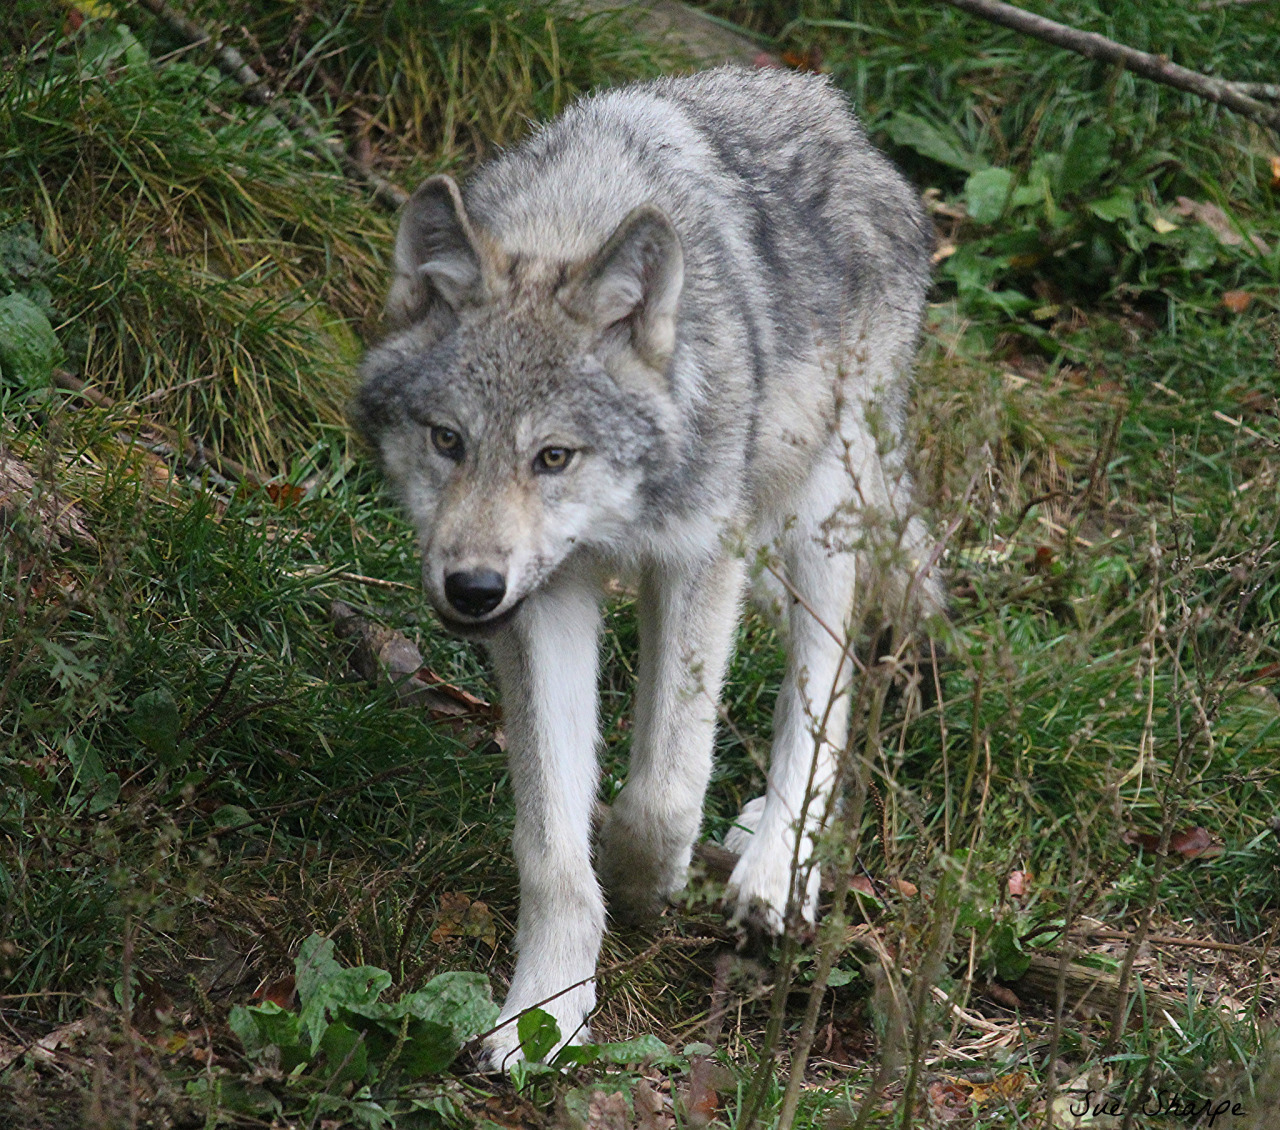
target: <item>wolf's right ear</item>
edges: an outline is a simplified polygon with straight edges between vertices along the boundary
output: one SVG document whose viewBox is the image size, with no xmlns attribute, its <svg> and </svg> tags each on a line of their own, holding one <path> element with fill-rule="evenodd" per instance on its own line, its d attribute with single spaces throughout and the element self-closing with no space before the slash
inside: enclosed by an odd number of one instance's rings
<svg viewBox="0 0 1280 1130">
<path fill-rule="evenodd" d="M 484 299 L 485 283 L 482 257 L 475 233 L 466 214 L 457 182 L 445 174 L 430 177 L 413 193 L 402 211 L 394 252 L 396 274 L 386 302 L 386 316 L 395 328 L 408 326 L 426 315 L 440 301 L 455 311 L 462 306 Z"/>
</svg>

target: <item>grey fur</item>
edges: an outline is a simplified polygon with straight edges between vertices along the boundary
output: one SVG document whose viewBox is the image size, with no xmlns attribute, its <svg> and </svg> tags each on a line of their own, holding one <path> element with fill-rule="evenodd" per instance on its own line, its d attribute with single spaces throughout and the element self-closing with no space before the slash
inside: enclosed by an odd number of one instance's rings
<svg viewBox="0 0 1280 1130">
<path fill-rule="evenodd" d="M 718 696 L 744 576 L 743 553 L 761 545 L 776 553 L 791 588 L 792 667 L 780 701 L 769 804 L 732 882 L 743 910 L 762 905 L 776 929 L 789 897 L 811 910 L 816 877 L 778 876 L 776 856 L 790 860 L 805 781 L 816 756 L 821 802 L 846 725 L 835 716 L 815 748 L 813 702 L 844 693 L 849 657 L 810 622 L 817 616 L 848 630 L 855 583 L 880 590 L 909 619 L 941 608 L 930 538 L 915 511 L 901 444 L 910 370 L 929 278 L 932 230 L 914 190 L 869 143 L 845 101 L 823 77 L 728 68 L 611 91 L 584 100 L 479 171 L 461 194 L 450 178 L 433 177 L 413 195 L 402 220 L 387 314 L 394 332 L 368 355 L 354 416 L 422 533 L 425 590 L 451 628 L 490 639 L 508 709 L 522 887 L 519 965 L 503 1019 L 591 973 L 604 920 L 599 892 L 589 877 L 589 809 L 594 790 L 595 607 L 603 577 L 624 569 L 641 577 L 642 667 L 632 774 L 602 833 L 599 864 L 615 914 L 644 914 L 680 885 L 698 825 Z M 461 614 L 445 593 L 445 577 L 494 570 L 507 582 L 501 603 L 483 617 Z M 548 1005 L 570 1039 L 595 999 L 589 985 Z M 518 1053 L 512 1024 L 489 1041 L 495 1063 Z M 577 658 L 560 682 L 538 667 L 569 652 Z M 539 463 L 544 452 L 573 451 L 558 474 Z"/>
</svg>

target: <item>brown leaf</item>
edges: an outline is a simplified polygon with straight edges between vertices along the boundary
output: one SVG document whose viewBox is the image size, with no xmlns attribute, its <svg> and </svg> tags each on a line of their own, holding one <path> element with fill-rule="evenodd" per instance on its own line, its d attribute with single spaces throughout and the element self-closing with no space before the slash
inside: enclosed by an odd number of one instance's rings
<svg viewBox="0 0 1280 1130">
<path fill-rule="evenodd" d="M 632 1095 L 637 1130 L 671 1130 L 675 1125 L 676 1120 L 673 1112 L 668 1109 L 664 1096 L 645 1079 L 641 1079 L 634 1087 Z"/>
<path fill-rule="evenodd" d="M 619 1092 L 607 1092 L 596 1090 L 589 1095 L 586 1130 L 630 1130 L 627 1106 L 624 1095 Z"/>
<path fill-rule="evenodd" d="M 887 878 L 874 881 L 865 874 L 860 874 L 852 879 L 850 883 L 852 889 L 862 894 L 879 899 L 883 899 L 887 889 L 894 891 L 904 897 L 915 897 L 918 893 L 918 887 L 909 881 L 897 878 Z"/>
<path fill-rule="evenodd" d="M 1235 247 L 1243 245 L 1246 239 L 1238 230 L 1224 210 L 1216 204 L 1209 202 L 1192 200 L 1184 196 L 1178 196 L 1176 205 L 1172 209 L 1175 214 L 1182 216 L 1190 216 L 1206 226 L 1223 245 Z M 1260 237 L 1250 234 L 1249 240 L 1253 247 L 1263 254 L 1270 254 L 1270 248 Z"/>
<path fill-rule="evenodd" d="M 1205 828 L 1197 826 L 1173 834 L 1170 839 L 1169 848 L 1188 859 L 1215 857 L 1222 854 L 1223 846 L 1216 843 Z"/>
<path fill-rule="evenodd" d="M 784 51 L 781 56 L 782 62 L 787 66 L 796 70 L 817 73 L 822 71 L 822 57 L 820 49 L 815 44 L 805 55 L 797 52 Z"/>
<path fill-rule="evenodd" d="M 1244 314 L 1255 296 L 1250 292 L 1242 290 L 1230 290 L 1223 294 L 1221 300 L 1222 305 L 1229 311 L 1236 314 Z"/>
<path fill-rule="evenodd" d="M 1270 160 L 1271 184 L 1271 189 L 1280 189 L 1280 156 L 1272 156 Z"/>
<path fill-rule="evenodd" d="M 1014 991 L 1005 986 L 993 983 L 987 983 L 983 988 L 983 993 L 993 1001 L 1008 1009 L 1016 1011 L 1022 1008 L 1022 1001 Z"/>
<path fill-rule="evenodd" d="M 287 975 L 274 981 L 264 984 L 258 991 L 255 996 L 267 1002 L 273 1003 L 284 1009 L 290 1009 L 294 1001 L 296 990 L 296 984 L 294 975 Z"/>
<path fill-rule="evenodd" d="M 928 1089 L 928 1097 L 935 1116 L 939 1121 L 950 1122 L 967 1116 L 971 1109 L 968 1092 L 951 1079 L 932 1083 Z"/>
<path fill-rule="evenodd" d="M 265 484 L 263 488 L 275 504 L 281 508 L 299 503 L 304 499 L 306 492 L 304 488 L 293 484 L 269 482 Z"/>
<path fill-rule="evenodd" d="M 1222 854 L 1223 847 L 1214 841 L 1209 833 L 1201 826 L 1175 832 L 1171 835 L 1168 847 L 1171 852 L 1176 852 L 1187 859 L 1212 858 Z M 1138 846 L 1147 851 L 1155 852 L 1159 850 L 1160 834 L 1145 833 L 1128 830 L 1122 836 L 1123 842 L 1132 846 Z"/>
<path fill-rule="evenodd" d="M 693 1127 L 705 1127 L 713 1120 L 721 1108 L 721 1093 L 734 1087 L 733 1079 L 726 1069 L 709 1056 L 700 1056 L 691 1058 L 688 1086 L 681 1089 L 681 1106 L 684 1116 L 684 1124 Z"/>
<path fill-rule="evenodd" d="M 1016 898 L 1024 897 L 1027 892 L 1027 888 L 1030 877 L 1025 871 L 1017 870 L 1010 872 L 1007 881 L 1007 888 L 1010 896 Z"/>
<path fill-rule="evenodd" d="M 451 937 L 474 937 L 486 942 L 491 949 L 496 948 L 496 926 L 491 912 L 484 902 L 472 899 L 463 892 L 449 892 L 440 895 L 440 910 L 436 920 L 436 925 L 430 936 L 432 942 L 439 944 Z"/>
</svg>

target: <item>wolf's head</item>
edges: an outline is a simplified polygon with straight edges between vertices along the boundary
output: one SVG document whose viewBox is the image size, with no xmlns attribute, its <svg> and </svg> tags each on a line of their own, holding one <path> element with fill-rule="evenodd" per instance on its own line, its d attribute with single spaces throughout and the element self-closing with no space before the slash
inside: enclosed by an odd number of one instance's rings
<svg viewBox="0 0 1280 1130">
<path fill-rule="evenodd" d="M 397 332 L 368 355 L 353 413 L 356 424 L 377 453 L 420 532 L 425 590 L 448 626 L 476 634 L 503 622 L 574 553 L 584 548 L 621 549 L 684 439 L 670 383 L 684 266 L 679 239 L 667 217 L 654 206 L 637 207 L 585 257 L 557 254 L 562 241 L 549 239 L 545 254 L 515 253 L 469 219 L 453 180 L 437 175 L 421 186 L 406 205 L 395 248 L 396 277 L 388 300 L 388 317 Z"/>
</svg>

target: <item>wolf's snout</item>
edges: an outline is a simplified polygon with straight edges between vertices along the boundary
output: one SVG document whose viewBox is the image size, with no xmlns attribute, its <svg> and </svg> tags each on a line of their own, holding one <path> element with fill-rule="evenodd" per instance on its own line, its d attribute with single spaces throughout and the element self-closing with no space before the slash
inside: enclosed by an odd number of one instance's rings
<svg viewBox="0 0 1280 1130">
<path fill-rule="evenodd" d="M 493 569 L 478 569 L 451 573 L 445 576 L 445 596 L 453 608 L 464 615 L 472 617 L 482 616 L 496 608 L 502 601 L 506 592 L 505 578 Z"/>
</svg>

